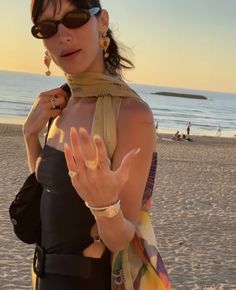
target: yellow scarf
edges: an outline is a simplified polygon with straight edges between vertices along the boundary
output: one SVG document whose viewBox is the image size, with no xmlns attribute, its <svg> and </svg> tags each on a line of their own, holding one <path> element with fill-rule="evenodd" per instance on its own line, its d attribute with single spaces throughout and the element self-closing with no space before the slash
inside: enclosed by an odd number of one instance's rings
<svg viewBox="0 0 236 290">
<path fill-rule="evenodd" d="M 96 104 L 94 118 L 92 126 L 91 135 L 98 134 L 102 137 L 105 143 L 108 153 L 109 158 L 112 159 L 113 154 L 115 150 L 117 143 L 117 124 L 120 106 L 122 98 L 127 98 L 125 97 L 141 99 L 136 92 L 131 89 L 121 78 L 99 73 L 88 72 L 77 75 L 66 74 L 68 83 L 72 92 L 72 97 L 98 97 Z"/>
</svg>

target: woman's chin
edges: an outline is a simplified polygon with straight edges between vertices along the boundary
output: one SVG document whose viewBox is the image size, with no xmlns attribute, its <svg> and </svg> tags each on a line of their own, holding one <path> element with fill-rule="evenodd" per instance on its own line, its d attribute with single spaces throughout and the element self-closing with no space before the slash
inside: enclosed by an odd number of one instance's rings
<svg viewBox="0 0 236 290">
<path fill-rule="evenodd" d="M 105 69 L 105 67 L 104 66 L 100 66 L 88 65 L 87 66 L 83 65 L 77 65 L 73 64 L 69 65 L 68 64 L 66 65 L 62 64 L 64 65 L 58 65 L 62 71 L 66 74 L 71 74 L 76 75 L 85 72 L 92 72 L 103 73 Z"/>
<path fill-rule="evenodd" d="M 60 66 L 60 69 L 66 74 L 73 74 L 73 75 L 82 73 L 87 71 L 86 69 L 78 67 L 78 65 L 75 69 L 75 67 L 70 67 Z"/>
</svg>

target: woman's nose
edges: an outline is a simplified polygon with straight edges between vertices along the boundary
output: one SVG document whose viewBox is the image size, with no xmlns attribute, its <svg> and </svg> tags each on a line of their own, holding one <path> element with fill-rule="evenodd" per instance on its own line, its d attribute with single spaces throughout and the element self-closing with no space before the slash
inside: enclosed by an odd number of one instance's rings
<svg viewBox="0 0 236 290">
<path fill-rule="evenodd" d="M 57 31 L 59 39 L 61 43 L 66 42 L 70 42 L 72 39 L 72 35 L 70 29 L 69 29 L 61 23 L 58 26 L 58 31 Z"/>
</svg>

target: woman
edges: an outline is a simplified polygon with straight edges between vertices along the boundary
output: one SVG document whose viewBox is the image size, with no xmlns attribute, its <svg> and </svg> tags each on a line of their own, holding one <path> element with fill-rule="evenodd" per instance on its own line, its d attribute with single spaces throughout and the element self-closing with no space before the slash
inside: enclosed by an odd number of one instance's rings
<svg viewBox="0 0 236 290">
<path fill-rule="evenodd" d="M 55 289 L 59 290 L 120 289 L 147 289 L 147 282 L 157 289 L 170 289 L 167 275 L 161 259 L 153 243 L 154 236 L 151 231 L 151 240 L 143 234 L 140 225 L 149 227 L 147 233 L 151 228 L 148 219 L 145 224 L 142 220 L 147 211 L 154 181 L 156 164 L 156 140 L 155 127 L 151 110 L 126 84 L 121 77 L 121 69 L 132 67 L 132 63 L 120 55 L 115 41 L 109 28 L 109 19 L 108 12 L 101 8 L 99 0 L 34 0 L 31 6 L 33 23 L 32 32 L 33 36 L 42 39 L 47 52 L 45 64 L 49 66 L 49 57 L 64 71 L 71 91 L 71 97 L 67 100 L 67 95 L 61 88 L 40 94 L 33 106 L 23 127 L 28 160 L 30 171 L 35 173 L 44 190 L 41 200 L 41 219 L 42 223 L 41 242 L 36 252 L 36 272 L 40 279 L 38 289 L 43 290 Z M 45 146 L 41 148 L 39 134 L 50 118 L 53 118 Z M 154 279 L 145 281 L 142 269 L 149 265 Z M 140 245 L 146 250 L 140 253 L 140 258 L 136 258 L 132 249 L 139 251 Z M 125 257 L 129 258 L 130 262 L 124 261 Z M 131 266 L 137 267 L 131 271 Z"/>
</svg>

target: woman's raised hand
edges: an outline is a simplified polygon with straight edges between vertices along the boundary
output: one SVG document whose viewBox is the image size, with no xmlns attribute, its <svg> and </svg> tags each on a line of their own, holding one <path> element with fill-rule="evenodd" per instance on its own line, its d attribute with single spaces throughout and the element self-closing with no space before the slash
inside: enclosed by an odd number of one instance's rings
<svg viewBox="0 0 236 290">
<path fill-rule="evenodd" d="M 57 88 L 52 90 L 41 93 L 36 99 L 31 109 L 23 126 L 23 131 L 24 135 L 38 135 L 41 130 L 46 126 L 46 124 L 50 118 L 58 116 L 66 105 L 69 97 L 65 91 L 61 88 Z"/>
<path fill-rule="evenodd" d="M 106 148 L 102 139 L 100 136 L 96 135 L 92 138 L 84 128 L 80 128 L 78 132 L 75 128 L 71 128 L 70 133 L 71 146 L 65 143 L 64 147 L 65 155 L 72 183 L 80 197 L 92 207 L 104 207 L 116 203 L 119 198 L 119 193 L 129 177 L 130 172 L 136 156 L 140 149 L 133 149 L 125 155 L 118 169 L 114 171 L 112 170 L 111 163 L 108 157 Z"/>
</svg>

